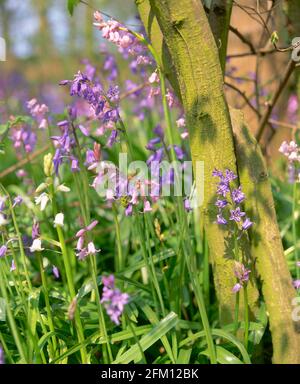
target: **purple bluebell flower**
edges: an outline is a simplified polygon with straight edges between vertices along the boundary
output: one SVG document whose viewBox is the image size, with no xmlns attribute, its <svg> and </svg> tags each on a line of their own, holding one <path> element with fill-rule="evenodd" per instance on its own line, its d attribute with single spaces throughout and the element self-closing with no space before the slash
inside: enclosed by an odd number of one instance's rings
<svg viewBox="0 0 300 384">
<path fill-rule="evenodd" d="M 52 272 L 55 278 L 58 279 L 59 279 L 60 275 L 59 269 L 54 265 L 53 264 L 52 271 Z"/>
<path fill-rule="evenodd" d="M 73 156 L 71 158 L 71 170 L 72 172 L 76 172 L 80 171 L 79 162 L 79 160 Z"/>
<path fill-rule="evenodd" d="M 234 273 L 238 281 L 234 286 L 232 290 L 233 293 L 237 293 L 243 286 L 247 284 L 249 280 L 249 276 L 251 272 L 251 270 L 245 267 L 242 263 L 235 261 L 234 268 Z"/>
<path fill-rule="evenodd" d="M 165 137 L 164 136 L 164 133 L 161 125 L 159 123 L 153 130 L 154 133 L 161 138 Z"/>
<path fill-rule="evenodd" d="M 146 146 L 146 149 L 153 151 L 157 150 L 156 149 L 155 145 L 161 142 L 161 138 L 160 137 L 156 137 L 152 139 L 151 139 Z"/>
<path fill-rule="evenodd" d="M 240 222 L 242 217 L 245 216 L 245 212 L 241 211 L 240 207 L 235 208 L 237 209 L 231 210 L 230 211 L 230 216 L 229 220 L 233 220 L 238 223 L 239 222 Z"/>
<path fill-rule="evenodd" d="M 249 229 L 253 224 L 248 217 L 246 217 L 242 225 L 242 230 L 244 230 L 244 231 Z"/>
<path fill-rule="evenodd" d="M 226 182 L 220 182 L 217 187 L 217 194 L 220 195 L 224 197 L 226 197 L 226 195 L 230 192 L 230 188 L 228 183 Z"/>
<path fill-rule="evenodd" d="M 174 145 L 174 149 L 176 156 L 178 160 L 183 160 L 185 155 L 185 154 L 182 148 L 176 145 Z"/>
<path fill-rule="evenodd" d="M 35 221 L 34 222 L 32 226 L 32 238 L 33 240 L 39 238 L 40 236 L 40 229 L 39 222 Z"/>
<path fill-rule="evenodd" d="M 13 208 L 18 205 L 20 205 L 23 201 L 22 197 L 20 196 L 16 196 L 13 201 Z"/>
<path fill-rule="evenodd" d="M 0 343 L 0 365 L 1 365 L 5 364 L 4 353 L 4 351 Z"/>
<path fill-rule="evenodd" d="M 228 205 L 228 201 L 224 199 L 218 199 L 215 204 L 217 207 L 221 209 L 226 207 Z"/>
<path fill-rule="evenodd" d="M 235 275 L 238 279 L 241 282 L 239 283 L 244 283 L 248 282 L 250 273 L 251 273 L 251 270 L 246 268 L 243 264 L 239 262 L 235 262 L 234 271 Z"/>
<path fill-rule="evenodd" d="M 235 203 L 239 204 L 244 201 L 245 197 L 245 194 L 242 192 L 241 187 L 240 185 L 237 189 L 233 189 L 231 195 L 232 193 L 232 199 Z"/>
<path fill-rule="evenodd" d="M 293 281 L 293 285 L 295 289 L 300 289 L 300 279 L 295 280 Z"/>
<path fill-rule="evenodd" d="M 27 124 L 21 124 L 13 127 L 11 131 L 12 132 L 11 139 L 14 143 L 14 147 L 18 152 L 22 146 L 26 153 L 29 153 L 33 151 L 35 147 L 37 139 L 36 133 L 32 131 L 31 127 Z"/>
<path fill-rule="evenodd" d="M 98 222 L 99 221 L 95 220 L 93 221 L 87 226 L 81 229 L 76 233 L 76 237 L 78 238 L 84 235 L 85 233 L 90 231 L 95 228 L 98 223 Z"/>
<path fill-rule="evenodd" d="M 123 293 L 118 289 L 115 288 L 115 284 L 113 274 L 108 278 L 102 277 L 102 282 L 104 286 L 102 294 L 101 302 L 104 306 L 109 317 L 116 325 L 120 325 L 120 317 L 124 310 L 125 305 L 129 302 L 129 296 L 127 293 Z"/>
<path fill-rule="evenodd" d="M 116 144 L 118 136 L 118 132 L 117 130 L 113 130 L 111 133 L 111 134 L 107 142 L 107 146 L 110 147 L 112 147 L 115 142 Z"/>
<path fill-rule="evenodd" d="M 248 230 L 253 224 L 250 219 L 246 216 L 242 221 L 242 218 L 247 214 L 241 209 L 240 205 L 245 199 L 245 195 L 242 191 L 241 185 L 236 188 L 231 188 L 231 182 L 237 178 L 237 177 L 233 172 L 228 169 L 226 169 L 224 173 L 216 169 L 212 173 L 213 177 L 217 177 L 220 179 L 217 185 L 217 193 L 218 197 L 216 201 L 215 205 L 218 209 L 217 219 L 217 223 L 225 226 L 228 222 L 224 217 L 224 212 L 230 213 L 229 216 L 229 220 L 237 223 L 237 227 L 240 232 L 238 239 L 242 236 L 243 231 Z M 230 204 L 232 204 L 232 209 L 225 208 Z M 223 196 L 221 198 L 218 196 Z"/>
<path fill-rule="evenodd" d="M 221 225 L 226 225 L 228 222 L 222 215 L 220 212 L 218 215 L 217 213 L 217 220 L 216 222 Z"/>
<path fill-rule="evenodd" d="M 223 173 L 220 171 L 216 169 L 214 169 L 213 173 L 212 171 L 212 176 L 216 177 L 223 178 Z"/>
<path fill-rule="evenodd" d="M 191 206 L 190 201 L 187 197 L 184 201 L 184 207 L 187 212 L 190 212 L 192 210 Z"/>
<path fill-rule="evenodd" d="M 240 283 L 236 283 L 232 289 L 232 292 L 235 293 L 239 292 L 241 290 L 242 286 Z"/>
<path fill-rule="evenodd" d="M 234 172 L 228 169 L 226 169 L 225 172 L 225 177 L 227 182 L 230 182 L 236 179 L 237 177 L 238 176 L 234 174 Z"/>
<path fill-rule="evenodd" d="M 3 212 L 5 210 L 6 200 L 8 198 L 4 197 L 1 197 L 0 195 L 0 212 Z"/>
<path fill-rule="evenodd" d="M 127 216 L 131 216 L 133 212 L 133 206 L 134 205 L 130 204 L 125 208 L 125 215 Z"/>
<path fill-rule="evenodd" d="M 94 155 L 94 151 L 93 151 L 89 149 L 86 152 L 86 159 L 85 163 L 88 165 L 89 165 L 95 162 L 96 160 Z"/>
<path fill-rule="evenodd" d="M 16 270 L 16 268 L 15 262 L 13 259 L 11 263 L 10 272 L 12 272 Z"/>
<path fill-rule="evenodd" d="M 6 254 L 7 250 L 7 246 L 5 244 L 1 246 L 0 249 L 0 258 L 3 258 Z"/>
<path fill-rule="evenodd" d="M 70 116 L 71 121 L 75 121 L 77 117 L 77 108 L 74 106 L 68 106 L 67 110 L 68 112 L 69 118 Z"/>
</svg>

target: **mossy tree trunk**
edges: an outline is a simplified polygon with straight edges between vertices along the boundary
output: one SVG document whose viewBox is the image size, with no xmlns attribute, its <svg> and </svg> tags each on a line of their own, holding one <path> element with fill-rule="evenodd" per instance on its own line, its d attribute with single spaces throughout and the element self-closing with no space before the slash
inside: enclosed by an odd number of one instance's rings
<svg viewBox="0 0 300 384">
<path fill-rule="evenodd" d="M 192 159 L 195 166 L 197 161 L 203 161 L 205 170 L 204 191 L 204 201 L 201 209 L 208 241 L 214 273 L 214 279 L 220 307 L 220 317 L 222 323 L 232 322 L 234 313 L 235 297 L 232 293 L 232 288 L 235 283 L 235 278 L 233 272 L 233 242 L 228 231 L 216 224 L 215 191 L 216 187 L 212 180 L 212 172 L 214 168 L 223 169 L 228 168 L 237 172 L 233 141 L 233 136 L 228 108 L 224 96 L 222 70 L 219 62 L 218 51 L 203 8 L 199 1 L 183 1 L 179 2 L 175 0 L 161 1 L 151 1 L 152 11 L 156 17 L 165 40 L 165 44 L 158 43 L 163 57 L 167 49 L 172 63 L 173 73 L 176 77 L 183 105 L 185 110 L 187 123 L 189 130 Z M 250 287 L 249 292 L 251 309 L 255 307 L 258 296 L 257 290 Z M 142 14 L 148 33 L 150 28 L 149 17 Z M 145 2 L 138 0 L 138 5 L 140 9 Z M 157 41 L 152 39 L 157 46 Z M 201 183 L 202 179 L 195 182 Z M 154 24 L 152 19 L 152 29 Z"/>
<path fill-rule="evenodd" d="M 240 126 L 234 117 L 235 137 L 234 143 L 233 130 L 227 104 L 224 97 L 222 71 L 214 38 L 201 2 L 197 0 L 150 0 L 151 8 L 151 22 L 146 12 L 148 0 L 136 0 L 147 32 L 154 43 L 159 46 L 162 58 L 167 57 L 166 73 L 170 67 L 175 70 L 170 78 L 171 83 L 176 85 L 185 110 L 187 123 L 189 129 L 192 158 L 194 165 L 198 161 L 205 161 L 205 178 L 204 182 L 205 194 L 202 210 L 214 273 L 214 280 L 220 306 L 221 323 L 232 321 L 234 304 L 234 297 L 231 290 L 235 280 L 233 273 L 233 245 L 228 241 L 229 233 L 215 224 L 216 210 L 214 205 L 215 197 L 215 187 L 211 174 L 214 168 L 222 169 L 229 168 L 239 174 L 240 180 L 248 196 L 246 208 L 255 220 L 251 247 L 245 243 L 244 247 L 251 249 L 252 257 L 257 260 L 257 270 L 262 280 L 263 292 L 269 315 L 272 334 L 274 353 L 274 363 L 300 363 L 300 338 L 296 325 L 292 320 L 292 299 L 295 295 L 291 283 L 291 279 L 284 256 L 269 182 L 261 153 L 251 134 L 247 133 L 252 156 L 245 157 L 243 153 L 245 140 L 240 134 Z M 258 295 L 255 286 L 250 286 L 250 307 L 255 308 Z M 154 25 L 156 33 L 151 36 Z"/>
<path fill-rule="evenodd" d="M 262 290 L 267 306 L 270 322 L 274 352 L 273 361 L 277 363 L 300 363 L 300 323 L 292 320 L 292 313 L 293 309 L 292 302 L 296 295 L 295 291 L 291 283 L 291 278 L 284 255 L 274 207 L 274 203 L 265 161 L 258 144 L 245 123 L 241 112 L 233 109 L 231 113 L 235 139 L 235 143 L 240 179 L 247 197 L 245 207 L 255 222 L 251 235 L 251 242 L 252 254 L 256 256 L 256 267 L 262 282 Z"/>
<path fill-rule="evenodd" d="M 219 53 L 220 61 L 223 73 L 225 72 L 226 60 L 228 37 L 233 0 L 212 0 L 210 8 L 209 17 L 209 22 L 218 47 L 219 47 Z"/>
</svg>

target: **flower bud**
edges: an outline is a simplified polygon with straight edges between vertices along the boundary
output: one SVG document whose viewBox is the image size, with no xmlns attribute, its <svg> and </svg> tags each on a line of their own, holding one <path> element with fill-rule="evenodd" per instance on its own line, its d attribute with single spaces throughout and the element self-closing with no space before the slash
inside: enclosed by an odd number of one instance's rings
<svg viewBox="0 0 300 384">
<path fill-rule="evenodd" d="M 47 177 L 50 177 L 53 173 L 54 171 L 53 158 L 51 153 L 48 153 L 48 154 L 44 156 L 44 172 Z"/>
</svg>

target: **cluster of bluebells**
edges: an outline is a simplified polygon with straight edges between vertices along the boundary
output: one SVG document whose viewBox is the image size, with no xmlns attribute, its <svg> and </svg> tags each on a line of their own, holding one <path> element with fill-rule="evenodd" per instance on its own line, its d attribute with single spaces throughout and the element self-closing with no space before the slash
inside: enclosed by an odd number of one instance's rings
<svg viewBox="0 0 300 384">
<path fill-rule="evenodd" d="M 281 153 L 287 158 L 288 162 L 288 167 L 289 183 L 293 183 L 300 180 L 300 149 L 296 142 L 294 141 L 289 141 L 291 142 L 284 141 L 281 145 L 279 149 L 280 154 Z"/>
<path fill-rule="evenodd" d="M 96 170 L 96 175 L 94 178 L 92 185 L 99 194 L 105 193 L 105 197 L 109 203 L 117 201 L 125 208 L 125 215 L 129 216 L 132 215 L 134 207 L 145 212 L 143 213 L 152 211 L 151 202 L 155 202 L 167 191 L 165 195 L 169 195 L 170 189 L 175 182 L 175 171 L 173 167 L 169 167 L 169 163 L 163 164 L 163 160 L 169 158 L 171 147 L 166 145 L 162 128 L 159 124 L 154 130 L 155 137 L 149 141 L 145 148 L 152 152 L 147 161 L 148 170 L 152 176 L 150 177 L 142 172 L 137 175 L 127 175 L 122 173 L 114 164 L 101 160 L 98 148 L 94 146 L 94 150 L 88 150 L 86 153 L 86 164 L 89 170 Z M 179 145 L 174 145 L 174 151 L 178 161 L 176 166 L 183 169 L 185 154 L 183 150 Z M 189 200 L 185 200 L 185 209 L 190 210 Z M 167 164 L 167 168 L 163 168 Z"/>
<path fill-rule="evenodd" d="M 7 197 L 5 196 L 0 196 L 0 227 L 8 224 L 9 222 L 9 216 L 7 212 L 8 207 L 7 202 Z M 0 258 L 5 258 L 3 257 L 7 256 L 9 243 L 14 241 L 16 239 L 12 238 L 11 237 L 8 241 L 0 246 Z M 16 196 L 13 200 L 12 205 L 13 208 L 21 204 L 23 200 L 20 196 Z M 15 270 L 16 270 L 16 268 L 14 260 L 12 259 L 10 270 L 11 272 Z"/>
<path fill-rule="evenodd" d="M 46 129 L 48 126 L 48 122 L 46 116 L 46 115 L 49 111 L 49 109 L 47 105 L 43 104 L 38 104 L 37 100 L 34 98 L 27 102 L 27 107 L 29 110 L 32 117 L 37 121 L 39 130 L 40 129 Z"/>
<path fill-rule="evenodd" d="M 2 346 L 0 344 L 0 365 L 1 365 L 5 364 L 4 353 Z"/>
<path fill-rule="evenodd" d="M 236 187 L 232 185 L 237 176 L 231 170 L 227 169 L 223 172 L 215 169 L 212 176 L 220 178 L 217 187 L 217 193 L 218 197 L 215 204 L 218 209 L 217 219 L 216 221 L 220 226 L 228 225 L 231 220 L 235 227 L 234 233 L 236 230 L 240 233 L 237 239 L 253 225 L 253 223 L 246 215 L 241 206 L 245 199 L 245 195 L 242 191 L 241 186 Z M 234 286 L 232 291 L 235 293 L 239 291 L 243 286 L 247 284 L 251 270 L 242 263 L 235 261 L 234 273 L 237 279 L 237 282 Z"/>
<path fill-rule="evenodd" d="M 137 38 L 128 28 L 121 24 L 117 21 L 112 19 L 108 20 L 104 20 L 104 19 L 99 11 L 94 12 L 94 17 L 95 21 L 94 24 L 102 33 L 102 38 L 106 39 L 117 46 L 124 55 L 131 55 L 137 57 L 137 61 L 141 64 L 148 64 L 150 60 L 148 56 L 143 54 L 146 49 L 140 42 Z"/>
<path fill-rule="evenodd" d="M 90 111 L 90 116 L 92 120 L 98 120 L 101 124 L 103 133 L 108 130 L 110 130 L 111 134 L 108 140 L 107 144 L 110 148 L 117 140 L 118 132 L 114 125 L 119 121 L 120 117 L 119 112 L 119 102 L 120 94 L 118 86 L 110 86 L 106 93 L 103 89 L 102 86 L 98 80 L 92 81 L 95 72 L 90 72 L 89 74 L 78 71 L 73 80 L 64 80 L 59 84 L 64 85 L 70 85 L 70 96 L 77 96 L 85 101 L 89 105 Z M 82 133 L 89 135 L 88 130 Z"/>
<path fill-rule="evenodd" d="M 293 284 L 294 288 L 298 290 L 299 288 L 300 290 L 300 279 L 297 279 L 293 281 Z M 300 261 L 297 261 L 296 263 L 296 267 L 299 268 L 300 268 Z"/>
<path fill-rule="evenodd" d="M 224 173 L 222 171 L 216 170 L 213 171 L 212 175 L 219 178 L 219 181 L 217 185 L 217 192 L 218 198 L 215 204 L 218 209 L 217 219 L 217 223 L 221 225 L 227 225 L 229 221 L 231 221 L 236 224 L 238 229 L 242 231 L 247 231 L 253 224 L 250 219 L 246 215 L 246 213 L 242 210 L 241 205 L 245 199 L 245 195 L 242 191 L 241 186 L 233 188 L 231 184 L 237 177 L 230 169 L 226 169 Z"/>
<path fill-rule="evenodd" d="M 21 150 L 22 149 L 27 153 L 31 153 L 34 149 L 37 141 L 37 137 L 35 132 L 33 131 L 31 126 L 28 123 L 24 122 L 19 122 L 15 124 L 14 124 L 11 129 L 11 135 L 10 137 L 13 143 L 13 145 L 16 151 L 17 155 L 21 155 L 20 149 Z"/>
<path fill-rule="evenodd" d="M 105 196 L 108 203 L 110 204 L 117 201 L 125 208 L 125 216 L 132 216 L 134 206 L 138 207 L 142 206 L 142 208 L 144 213 L 152 211 L 151 203 L 148 198 L 146 198 L 148 190 L 151 190 L 150 194 L 152 201 L 156 202 L 158 198 L 158 194 L 155 183 L 142 177 L 135 179 L 122 174 L 114 165 L 109 162 L 102 161 L 97 164 L 97 174 L 94 179 L 92 185 L 98 193 L 102 195 L 103 188 L 107 182 L 109 188 L 105 187 Z"/>
<path fill-rule="evenodd" d="M 107 314 L 114 323 L 118 325 L 120 324 L 120 317 L 124 310 L 125 305 L 129 303 L 129 295 L 126 293 L 122 293 L 119 289 L 115 288 L 115 279 L 113 275 L 107 277 L 103 276 L 102 278 L 102 282 L 104 286 L 102 294 L 101 303 L 103 304 Z"/>
<path fill-rule="evenodd" d="M 97 250 L 93 242 L 91 241 L 86 244 L 86 236 L 87 238 L 89 232 L 93 230 L 98 223 L 98 221 L 94 220 L 87 226 L 81 229 L 76 233 L 77 243 L 76 249 L 77 251 L 76 255 L 80 261 L 84 260 L 90 255 L 94 255 L 99 252 L 101 250 Z"/>
<path fill-rule="evenodd" d="M 249 277 L 251 270 L 245 267 L 244 264 L 243 264 L 239 262 L 235 262 L 234 271 L 234 273 L 237 279 L 237 283 L 234 286 L 232 290 L 235 293 L 239 292 L 243 286 L 247 284 L 249 280 Z"/>
<path fill-rule="evenodd" d="M 155 102 L 155 96 L 160 96 L 159 77 L 156 71 L 153 71 L 154 60 L 149 56 L 149 52 L 146 46 L 137 38 L 135 34 L 126 27 L 115 20 L 104 20 L 100 12 L 95 12 L 94 17 L 95 21 L 94 25 L 102 32 L 102 37 L 116 45 L 125 59 L 132 58 L 129 66 L 133 74 L 139 74 L 143 80 L 143 84 L 140 86 L 131 80 L 126 80 L 126 93 L 129 93 L 129 98 L 134 100 L 134 114 L 142 121 L 145 117 L 145 111 L 153 109 Z M 181 105 L 172 91 L 168 88 L 166 96 L 170 109 L 175 107 L 180 109 L 180 114 L 177 120 L 178 127 L 185 128 L 181 138 L 187 138 L 187 133 L 185 126 L 185 122 Z M 111 79 L 115 79 L 116 68 L 115 63 L 110 54 L 105 61 L 105 70 L 108 66 L 112 75 Z M 162 112 L 162 105 L 160 103 L 155 106 L 158 111 Z M 144 31 L 142 30 L 137 33 L 143 40 Z M 152 69 L 152 73 L 149 77 L 147 68 Z"/>
<path fill-rule="evenodd" d="M 71 165 L 71 169 L 74 173 L 79 170 L 79 162 L 77 158 L 73 154 L 72 150 L 75 146 L 75 140 L 72 133 L 71 124 L 69 120 L 64 120 L 57 123 L 57 125 L 61 132 L 61 136 L 53 136 L 52 138 L 55 148 L 56 148 L 55 153 L 53 158 L 53 162 L 55 173 L 58 174 L 59 168 L 62 163 L 66 159 L 70 161 Z"/>
</svg>

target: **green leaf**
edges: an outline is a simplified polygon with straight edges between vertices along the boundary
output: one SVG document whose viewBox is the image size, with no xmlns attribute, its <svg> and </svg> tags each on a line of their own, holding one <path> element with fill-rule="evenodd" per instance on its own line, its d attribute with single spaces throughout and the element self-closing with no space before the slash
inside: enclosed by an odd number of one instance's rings
<svg viewBox="0 0 300 384">
<path fill-rule="evenodd" d="M 228 332 L 225 331 L 220 329 L 212 329 L 211 332 L 213 336 L 215 336 L 223 338 L 226 340 L 230 341 L 231 343 L 237 347 L 241 354 L 245 363 L 247 364 L 251 364 L 251 361 L 248 353 L 243 344 L 236 338 Z M 205 337 L 205 331 L 201 331 L 189 336 L 185 339 L 180 342 L 179 347 L 183 347 L 183 346 L 194 342 L 199 338 Z"/>
<path fill-rule="evenodd" d="M 217 357 L 217 361 L 221 364 L 243 364 L 243 362 L 230 352 L 224 348 L 219 346 L 217 346 L 216 349 Z M 209 354 L 208 350 L 204 350 L 206 351 L 201 352 L 202 355 L 209 356 Z"/>
<path fill-rule="evenodd" d="M 277 31 L 273 31 L 273 32 L 270 39 L 272 44 L 276 44 L 279 40 L 278 32 Z"/>
<path fill-rule="evenodd" d="M 6 321 L 6 302 L 4 298 L 0 298 L 0 321 Z"/>
<path fill-rule="evenodd" d="M 67 4 L 68 10 L 71 16 L 72 15 L 73 15 L 75 7 L 80 3 L 80 0 L 68 0 Z"/>
<path fill-rule="evenodd" d="M 167 316 L 160 321 L 152 330 L 141 338 L 139 342 L 141 349 L 145 351 L 154 344 L 160 339 L 168 333 L 171 329 L 175 327 L 178 321 L 178 316 L 174 312 L 170 312 Z M 112 364 L 127 364 L 134 360 L 140 360 L 141 356 L 140 349 L 138 344 L 134 344 L 130 349 L 116 359 Z"/>
<path fill-rule="evenodd" d="M 151 308 L 150 306 L 140 301 L 139 304 L 141 308 L 145 314 L 147 318 L 152 325 L 157 325 L 159 322 L 159 320 L 155 313 Z M 173 363 L 175 364 L 175 358 L 172 349 L 166 336 L 161 337 L 161 341 L 165 349 Z"/>
<path fill-rule="evenodd" d="M 181 349 L 180 349 L 176 363 L 179 364 L 189 364 L 192 351 L 192 348 L 183 348 Z"/>
<path fill-rule="evenodd" d="M 0 124 L 0 135 L 2 135 L 6 133 L 9 128 L 9 125 L 7 124 Z"/>
</svg>

